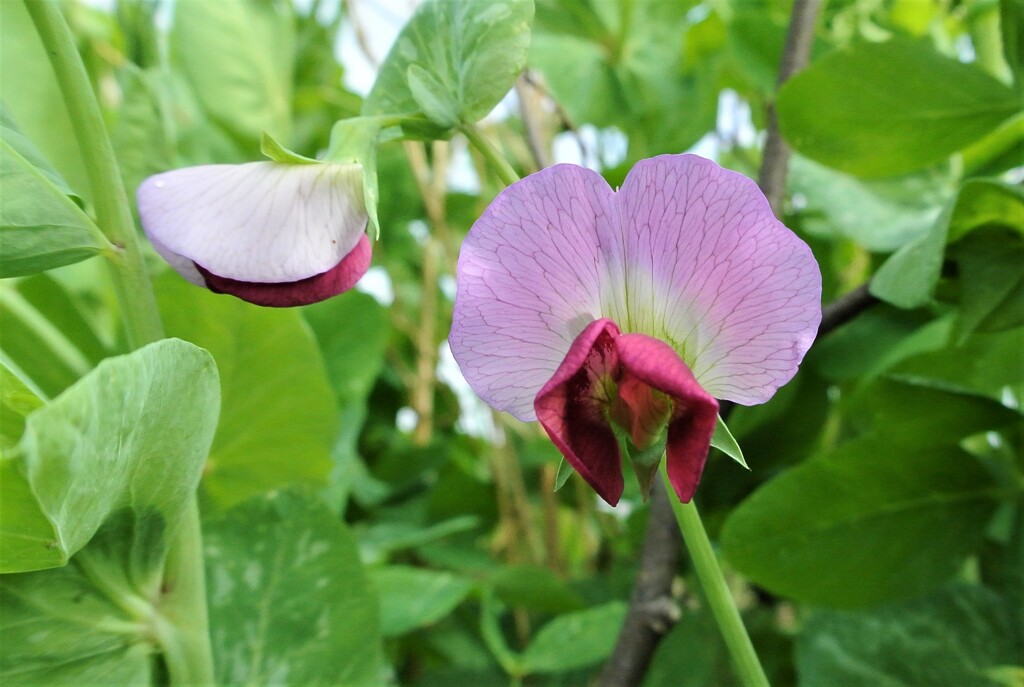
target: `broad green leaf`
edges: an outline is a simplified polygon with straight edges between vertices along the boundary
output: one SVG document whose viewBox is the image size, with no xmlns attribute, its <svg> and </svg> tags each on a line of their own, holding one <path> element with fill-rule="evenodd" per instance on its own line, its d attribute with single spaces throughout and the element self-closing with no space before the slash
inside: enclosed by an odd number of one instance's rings
<svg viewBox="0 0 1024 687">
<path fill-rule="evenodd" d="M 801 685 L 841 685 L 845 687 L 962 687 L 996 687 L 1001 683 L 991 677 L 992 670 L 1020 664 L 1020 648 L 1013 640 L 1014 609 L 995 593 L 982 587 L 957 586 L 912 601 L 858 612 L 820 611 L 812 615 L 803 629 L 797 644 L 796 662 Z"/>
<path fill-rule="evenodd" d="M 928 385 L 970 393 L 978 393 L 1004 402 L 1007 397 L 1024 400 L 1024 361 L 1019 353 L 1024 349 L 1024 328 L 1019 327 L 1009 331 L 994 333 L 975 333 L 961 346 L 928 352 L 905 359 L 891 369 L 890 374 L 895 378 L 922 385 Z"/>
<path fill-rule="evenodd" d="M 1002 46 L 1006 61 L 1015 76 L 1019 90 L 1022 86 L 1021 79 L 1024 74 L 1024 0 L 999 0 Z"/>
<path fill-rule="evenodd" d="M 464 600 L 475 587 L 473 582 L 447 572 L 402 566 L 387 566 L 370 571 L 370 577 L 380 598 L 381 608 L 381 629 L 384 637 L 395 637 L 435 623 L 449 614 Z"/>
<path fill-rule="evenodd" d="M 25 419 L 30 413 L 43 405 L 43 400 L 16 375 L 7 366 L 4 362 L 0 360 L 0 451 L 8 450 L 16 445 L 24 430 Z"/>
<path fill-rule="evenodd" d="M 562 613 L 579 610 L 584 606 L 583 597 L 554 572 L 546 567 L 526 565 L 506 565 L 497 569 L 486 578 L 486 584 L 492 588 L 496 597 L 509 606 L 551 613 Z"/>
<path fill-rule="evenodd" d="M 786 139 L 801 153 L 824 164 L 861 176 L 887 176 L 910 172 L 938 162 L 988 133 L 1004 120 L 1018 112 L 1021 103 L 1013 91 L 977 67 L 945 57 L 923 44 L 902 40 L 893 40 L 883 43 L 864 43 L 827 55 L 787 82 L 779 92 L 777 106 L 779 125 Z"/>
<path fill-rule="evenodd" d="M 6 685 L 116 685 L 130 687 L 161 684 L 154 670 L 154 656 L 159 650 L 155 643 L 158 627 L 168 621 L 161 617 L 161 570 L 169 526 L 154 510 L 142 515 L 125 508 L 111 515 L 87 546 L 78 552 L 69 565 L 50 570 L 0 575 L 0 633 L 5 639 L 0 645 L 0 680 Z"/>
<path fill-rule="evenodd" d="M 698 42 L 686 19 L 687 8 L 684 3 L 652 2 L 631 3 L 629 12 L 618 12 L 618 3 L 559 0 L 539 17 L 533 35 L 530 56 L 530 66 L 542 72 L 546 86 L 576 125 L 588 123 L 600 128 L 614 127 L 628 135 L 628 160 L 686 149 L 714 127 L 718 100 L 718 46 L 686 64 L 685 56 Z M 626 26 L 620 25 L 620 16 L 628 18 Z M 562 21 L 545 20 L 562 14 Z M 565 15 L 575 17 L 566 23 Z"/>
<path fill-rule="evenodd" d="M 441 127 L 449 127 L 456 121 L 474 123 L 488 114 L 507 93 L 526 64 L 534 6 L 533 0 L 492 0 L 488 2 L 463 2 L 459 0 L 429 0 L 421 5 L 402 31 L 381 66 L 375 83 L 362 109 L 365 115 L 400 114 L 423 112 Z"/>
<path fill-rule="evenodd" d="M 221 419 L 204 475 L 203 489 L 213 505 L 224 508 L 267 490 L 295 483 L 325 486 L 331 469 L 330 452 L 337 424 L 337 409 L 314 338 L 296 311 L 258 308 L 228 296 L 219 296 L 187 283 L 174 274 L 166 273 L 156 280 L 157 295 L 167 332 L 207 348 L 217 362 L 224 401 Z"/>
<path fill-rule="evenodd" d="M 610 655 L 626 613 L 626 603 L 615 601 L 586 610 L 560 615 L 543 626 L 534 636 L 521 657 L 523 672 L 528 673 L 558 673 L 594 665 L 604 660 Z"/>
<path fill-rule="evenodd" d="M 955 199 L 940 216 L 930 231 L 904 246 L 886 261 L 872 279 L 870 288 L 873 295 L 901 308 L 921 307 L 929 302 L 939 279 L 947 243 L 955 242 L 976 228 L 989 225 L 1004 226 L 1024 233 L 1024 190 L 998 181 L 977 179 L 965 182 Z"/>
<path fill-rule="evenodd" d="M 871 251 L 890 252 L 928 232 L 938 217 L 941 206 L 946 204 L 953 192 L 947 170 L 935 170 L 893 179 L 866 181 L 845 173 L 830 169 L 800 155 L 795 155 L 790 162 L 788 182 L 795 204 L 799 202 L 800 226 L 813 235 L 831 238 L 845 237 Z"/>
<path fill-rule="evenodd" d="M 174 167 L 174 147 L 171 139 L 170 122 L 165 121 L 164 109 L 172 102 L 168 74 L 158 69 L 144 71 L 129 63 L 118 72 L 118 79 L 123 99 L 116 111 L 116 119 L 111 127 L 110 136 L 126 190 L 132 195 L 146 177 Z"/>
<path fill-rule="evenodd" d="M 959 316 L 957 326 L 959 343 L 976 330 L 995 331 L 1013 328 L 1024 323 L 1024 236 L 1004 229 L 981 229 L 968 235 L 950 250 L 950 254 L 957 266 L 957 277 Z"/>
<path fill-rule="evenodd" d="M 27 275 L 83 260 L 98 254 L 107 245 L 98 228 L 73 200 L 53 180 L 53 172 L 46 173 L 29 162 L 7 139 L 12 130 L 5 128 L 0 131 L 4 135 L 0 142 L 0 244 L 4 248 L 0 254 L 0 278 Z"/>
<path fill-rule="evenodd" d="M 111 358 L 51 402 L 26 417 L 24 433 L 15 451 L 4 460 L 3 528 L 0 532 L 0 571 L 9 572 L 61 566 L 91 539 L 113 512 L 128 508 L 138 517 L 156 517 L 166 525 L 174 523 L 195 487 L 213 435 L 219 404 L 216 369 L 209 354 L 185 342 L 166 339 L 126 356 Z M 9 488 L 17 495 L 6 499 Z"/>
<path fill-rule="evenodd" d="M 225 0 L 214 2 L 188 0 L 176 4 L 173 23 L 169 38 L 173 61 L 192 87 L 203 108 L 211 118 L 235 136 L 257 145 L 265 130 L 278 138 L 287 140 L 290 133 L 294 36 L 293 17 L 281 4 L 256 0 Z"/>
<path fill-rule="evenodd" d="M 741 465 L 749 470 L 749 467 L 746 462 L 741 448 L 733 436 L 725 422 L 719 415 L 711 441 L 711 446 L 718 449 Z"/>
<path fill-rule="evenodd" d="M 23 135 L 34 143 L 43 156 L 78 195 L 88 197 L 90 188 L 85 166 L 59 86 L 44 47 L 23 2 L 5 2 L 3 4 L 3 20 L 0 24 L 0 72 L 4 75 L 0 83 L 0 100 Z"/>
<path fill-rule="evenodd" d="M 725 556 L 742 574 L 774 593 L 810 603 L 841 607 L 858 607 L 924 592 L 950 578 L 981 543 L 987 522 L 998 506 L 998 491 L 979 462 L 955 446 L 893 446 L 883 439 L 869 436 L 851 442 L 789 470 L 767 483 L 735 509 L 724 524 L 722 539 Z"/>
<path fill-rule="evenodd" d="M 351 291 L 340 298 L 334 298 L 303 308 L 300 312 L 315 334 L 326 366 L 328 378 L 340 402 L 363 401 L 370 392 L 383 367 L 387 343 L 392 330 L 386 311 L 371 295 Z"/>
<path fill-rule="evenodd" d="M 35 144 L 23 134 L 2 102 L 0 100 L 0 137 L 17 152 L 33 167 L 57 188 L 61 193 L 74 199 L 80 205 L 80 201 L 57 171 L 52 168 Z"/>
<path fill-rule="evenodd" d="M 298 493 L 276 492 L 251 499 L 203 524 L 211 634 L 218 684 L 231 685 L 241 684 L 342 685 L 349 687 L 375 687 L 382 683 L 378 602 L 361 565 L 354 538 L 348 528 L 313 496 Z"/>
<path fill-rule="evenodd" d="M 366 527 L 359 532 L 359 543 L 363 560 L 369 563 L 375 563 L 383 561 L 389 553 L 405 549 L 418 547 L 452 535 L 474 530 L 479 526 L 479 516 L 467 514 L 425 527 L 405 522 L 383 522 Z"/>
<path fill-rule="evenodd" d="M 926 383 L 915 384 L 883 378 L 857 390 L 843 402 L 844 415 L 851 427 L 860 433 L 872 432 L 877 436 L 884 436 L 893 451 L 900 451 L 898 447 L 911 446 L 918 451 L 930 446 L 955 445 L 966 437 L 986 431 L 1002 429 L 1022 421 L 1021 414 L 992 399 L 978 395 L 937 388 Z M 928 409 L 925 413 L 913 409 Z"/>
</svg>

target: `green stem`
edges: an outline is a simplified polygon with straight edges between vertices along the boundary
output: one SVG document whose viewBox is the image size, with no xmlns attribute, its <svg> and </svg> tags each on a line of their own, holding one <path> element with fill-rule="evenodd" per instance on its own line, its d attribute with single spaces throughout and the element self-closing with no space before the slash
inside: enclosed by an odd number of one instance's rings
<svg viewBox="0 0 1024 687">
<path fill-rule="evenodd" d="M 48 0 L 25 0 L 25 4 L 48 54 L 73 126 L 89 178 L 97 224 L 117 250 L 106 253 L 129 347 L 136 349 L 164 337 L 155 298 L 140 250 L 134 220 L 114 153 L 99 105 L 69 29 L 57 4 Z M 165 575 L 166 594 L 161 599 L 152 620 L 154 630 L 168 666 L 172 683 L 179 685 L 213 685 L 213 666 L 208 627 L 201 531 L 198 505 L 194 496 L 185 507 L 182 520 L 169 545 Z"/>
<path fill-rule="evenodd" d="M 158 627 L 158 635 L 173 685 L 214 685 L 213 661 L 209 635 L 201 530 L 197 501 L 194 495 L 185 509 L 182 519 L 171 543 L 164 569 L 164 586 L 168 590 L 162 600 L 158 615 L 166 622 L 166 627 Z"/>
<path fill-rule="evenodd" d="M 100 108 L 70 31 L 57 4 L 48 0 L 26 0 L 25 4 L 47 51 L 69 114 L 89 177 L 97 224 L 117 250 L 106 253 L 111 271 L 130 348 L 134 349 L 164 337 L 151 286 L 139 248 L 135 226 L 114 152 L 107 133 Z"/>
<path fill-rule="evenodd" d="M 725 580 L 713 549 L 705 531 L 699 514 L 693 501 L 685 504 L 679 502 L 668 478 L 667 472 L 663 467 L 662 474 L 680 531 L 710 608 L 722 634 L 743 685 L 747 687 L 768 687 L 768 681 Z"/>
<path fill-rule="evenodd" d="M 476 126 L 471 124 L 464 124 L 459 128 L 469 141 L 485 159 L 487 163 L 502 182 L 507 186 L 519 181 L 520 177 L 508 162 L 484 136 Z"/>
</svg>

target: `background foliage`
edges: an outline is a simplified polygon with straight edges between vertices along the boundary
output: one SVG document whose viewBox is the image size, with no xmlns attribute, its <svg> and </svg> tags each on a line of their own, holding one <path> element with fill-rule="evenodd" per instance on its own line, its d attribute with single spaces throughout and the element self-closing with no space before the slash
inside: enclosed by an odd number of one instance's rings
<svg viewBox="0 0 1024 687">
<path fill-rule="evenodd" d="M 75 0 L 63 5 L 109 126 L 127 188 L 153 173 L 180 166 L 257 159 L 264 130 L 304 156 L 323 151 L 336 119 L 386 112 L 394 103 L 425 116 L 422 133 L 451 141 L 382 144 L 377 154 L 380 235 L 369 290 L 293 311 L 268 311 L 191 287 L 149 256 L 169 341 L 127 355 L 114 296 L 96 254 L 106 248 L 89 215 L 88 184 L 53 74 L 22 4 L 2 1 L 3 179 L 0 190 L 1 283 L 0 565 L 0 678 L 6 683 L 153 684 L 167 680 L 131 602 L 153 592 L 187 487 L 200 481 L 212 637 L 219 678 L 226 684 L 584 685 L 610 653 L 625 612 L 648 511 L 634 490 L 611 512 L 575 476 L 554 492 L 558 455 L 537 428 L 489 414 L 458 381 L 446 350 L 458 243 L 500 186 L 450 126 L 459 117 L 481 117 L 500 96 L 493 81 L 462 80 L 467 63 L 510 83 L 524 62 L 529 69 L 484 129 L 522 174 L 551 161 L 552 150 L 579 150 L 616 185 L 638 158 L 697 148 L 756 178 L 767 104 L 775 103 L 781 132 L 793 148 L 785 222 L 810 243 L 823 270 L 826 303 L 866 283 L 879 301 L 815 344 L 796 379 L 765 406 L 735 409 L 729 422 L 752 470 L 714 453 L 697 496 L 767 670 L 778 685 L 1020 685 L 1024 675 L 1024 468 L 1021 405 L 1024 385 L 1024 195 L 1021 190 L 1023 9 L 1021 0 L 830 0 L 818 20 L 810 67 L 774 92 L 791 3 L 786 0 L 536 0 L 499 2 L 493 37 L 454 17 L 469 5 L 428 7 L 401 36 L 419 46 L 420 58 L 391 54 L 368 101 L 346 88 L 333 46 L 365 2 L 241 0 L 178 0 L 169 23 L 167 4 L 121 1 L 109 13 Z M 678 571 L 678 618 L 646 676 L 646 687 L 733 685 L 725 651 L 686 563 Z M 114 427 L 74 437 L 65 427 L 99 408 Z M 161 407 L 133 407 L 133 385 L 159 385 Z M 40 515 L 78 492 L 107 495 L 67 513 Z M 109 468 L 78 470 L 91 452 L 111 460 Z M 438 52 L 440 25 L 464 51 Z"/>
</svg>

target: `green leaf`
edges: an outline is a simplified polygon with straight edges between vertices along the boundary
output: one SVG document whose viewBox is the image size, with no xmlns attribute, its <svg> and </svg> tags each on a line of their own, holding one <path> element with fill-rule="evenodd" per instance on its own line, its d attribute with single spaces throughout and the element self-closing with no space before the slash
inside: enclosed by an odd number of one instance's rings
<svg viewBox="0 0 1024 687">
<path fill-rule="evenodd" d="M 372 582 L 379 595 L 381 604 L 381 626 L 384 637 L 395 637 L 434 623 L 448 615 L 465 599 L 474 588 L 474 582 L 446 572 L 403 566 L 386 566 L 369 572 Z"/>
<path fill-rule="evenodd" d="M 861 433 L 873 432 L 875 436 L 886 437 L 892 450 L 897 451 L 904 446 L 912 446 L 918 451 L 930 446 L 955 445 L 966 437 L 986 431 L 1002 429 L 1021 421 L 1021 414 L 996 401 L 979 395 L 938 388 L 927 383 L 916 384 L 884 378 L 860 388 L 844 400 L 843 411 L 851 426 Z M 917 412 L 913 409 L 927 409 L 927 412 Z"/>
<path fill-rule="evenodd" d="M 685 52 L 700 44 L 698 27 L 689 25 L 684 4 L 665 2 L 633 2 L 620 14 L 629 21 L 620 26 L 618 3 L 559 0 L 539 16 L 532 41 L 529 63 L 543 74 L 545 85 L 577 126 L 586 122 L 600 128 L 614 127 L 627 134 L 629 141 L 628 159 L 634 160 L 647 156 L 685 150 L 715 126 L 719 88 L 719 45 L 685 64 Z"/>
<path fill-rule="evenodd" d="M 973 232 L 960 241 L 950 252 L 957 265 L 957 283 L 959 290 L 958 342 L 963 342 L 974 330 L 993 331 L 1012 328 L 1024 323 L 1024 237 L 1008 230 L 987 228 Z"/>
<path fill-rule="evenodd" d="M 1020 660 L 1019 645 L 1014 644 L 1012 628 L 1014 612 L 1004 599 L 984 588 L 959 586 L 908 602 L 860 612 L 821 611 L 811 616 L 797 643 L 796 663 L 801 685 L 842 685 L 846 687 L 961 687 L 965 686 L 996 687 L 1000 683 L 985 675 L 998 668 L 1018 664 Z"/>
<path fill-rule="evenodd" d="M 122 95 L 122 101 L 116 111 L 116 118 L 111 128 L 110 136 L 126 191 L 132 194 L 146 177 L 175 167 L 175 154 L 170 123 L 165 121 L 164 104 L 172 101 L 169 74 L 159 69 L 144 71 L 129 63 L 117 73 Z"/>
<path fill-rule="evenodd" d="M 15 452 L 3 461 L 3 528 L 0 532 L 0 572 L 26 571 L 62 565 L 88 542 L 113 512 L 127 508 L 140 517 L 151 513 L 168 525 L 176 522 L 185 503 L 194 490 L 213 435 L 219 404 L 216 369 L 208 353 L 179 340 L 164 340 L 131 354 L 107 360 L 53 401 L 31 413 L 25 420 L 25 430 Z"/>
<path fill-rule="evenodd" d="M 569 671 L 594 665 L 604 660 L 610 655 L 626 613 L 627 607 L 623 602 L 616 601 L 585 610 L 561 615 L 544 625 L 534 636 L 521 657 L 523 672 L 528 673 L 553 673 Z"/>
<path fill-rule="evenodd" d="M 941 210 L 953 193 L 948 170 L 943 168 L 892 179 L 867 181 L 830 169 L 798 154 L 791 159 L 788 181 L 790 191 L 800 203 L 800 226 L 811 234 L 827 238 L 847 238 L 874 252 L 891 252 L 928 232 L 933 226 Z"/>
<path fill-rule="evenodd" d="M 203 524 L 211 634 L 218 684 L 344 685 L 348 687 L 375 687 L 381 683 L 381 651 L 377 601 L 358 556 L 354 538 L 346 526 L 312 496 L 279 491 L 250 500 Z"/>
<path fill-rule="evenodd" d="M 1024 328 L 1019 327 L 1009 331 L 994 333 L 975 333 L 959 347 L 927 352 L 905 359 L 889 372 L 895 378 L 918 384 L 925 384 L 956 391 L 981 394 L 1002 402 L 1009 395 L 1019 400 L 1024 399 L 1024 367 L 1020 359 L 1020 351 L 1024 350 Z"/>
<path fill-rule="evenodd" d="M 915 308 L 929 303 L 940 276 L 946 245 L 959 239 L 977 227 L 997 225 L 1024 232 L 1024 189 L 993 180 L 975 179 L 964 183 L 956 198 L 936 222 L 931 230 L 893 254 L 876 273 L 870 284 L 871 294 L 901 308 Z"/>
<path fill-rule="evenodd" d="M 493 0 L 489 2 L 463 2 L 459 0 L 430 0 L 421 5 L 402 31 L 381 66 L 375 83 L 363 106 L 364 115 L 423 113 L 440 126 L 449 127 L 456 121 L 474 123 L 488 114 L 507 93 L 526 64 L 534 6 L 533 0 Z"/>
<path fill-rule="evenodd" d="M 215 294 L 189 284 L 170 272 L 156 280 L 157 297 L 167 332 L 209 349 L 218 365 L 224 402 L 222 414 L 203 480 L 204 493 L 215 507 L 227 507 L 259 493 L 293 483 L 325 486 L 331 467 L 330 452 L 337 424 L 337 408 L 315 340 L 297 312 L 259 308 L 230 297 Z"/>
<path fill-rule="evenodd" d="M 4 362 L 0 360 L 0 451 L 8 450 L 17 444 L 24 431 L 25 418 L 32 412 L 44 404 L 43 400 L 16 375 L 7 366 Z M 6 465 L 5 461 L 0 465 Z"/>
<path fill-rule="evenodd" d="M 1022 87 L 1021 79 L 1024 74 L 1024 0 L 1000 0 L 999 3 L 1002 46 L 1006 61 L 1015 76 L 1018 88 Z"/>
<path fill-rule="evenodd" d="M 886 176 L 910 172 L 938 162 L 983 136 L 1019 110 L 1020 103 L 1014 92 L 975 66 L 944 57 L 926 45 L 905 40 L 893 40 L 883 43 L 864 43 L 827 55 L 787 82 L 779 92 L 777 106 L 779 125 L 785 137 L 799 152 L 827 165 L 861 176 Z"/>
<path fill-rule="evenodd" d="M 174 19 L 169 38 L 173 62 L 189 82 L 203 108 L 213 120 L 237 137 L 256 144 L 264 131 L 286 140 L 290 132 L 294 34 L 293 17 L 280 4 L 255 0 L 224 0 L 217 2 L 190 1 L 175 5 Z"/>
<path fill-rule="evenodd" d="M 584 605 L 581 595 L 549 568 L 529 565 L 506 565 L 497 569 L 487 577 L 486 582 L 500 600 L 509 606 L 552 613 L 563 613 L 581 609 Z"/>
<path fill-rule="evenodd" d="M 5 639 L 0 645 L 0 680 L 6 685 L 116 685 L 137 686 L 159 684 L 154 673 L 154 655 L 159 650 L 154 641 L 158 626 L 166 622 L 158 605 L 162 595 L 160 574 L 170 525 L 153 511 L 141 515 L 126 508 L 111 515 L 87 546 L 78 552 L 69 565 L 51 570 L 0 575 L 0 633 Z"/>
<path fill-rule="evenodd" d="M 711 446 L 718 449 L 734 460 L 745 468 L 750 470 L 744 458 L 742 450 L 730 431 L 724 420 L 718 415 L 716 426 L 711 441 Z"/>
<path fill-rule="evenodd" d="M 84 260 L 99 253 L 106 243 L 96 225 L 65 192 L 66 186 L 54 184 L 54 171 L 37 168 L 13 147 L 9 138 L 20 145 L 25 140 L 4 126 L 0 131 L 0 243 L 4 247 L 0 257 L 0 278 L 27 275 Z"/>
<path fill-rule="evenodd" d="M 896 446 L 870 435 L 849 443 L 787 471 L 763 486 L 734 510 L 724 525 L 722 537 L 725 556 L 742 573 L 771 592 L 809 603 L 841 607 L 858 607 L 924 592 L 951 577 L 982 542 L 986 523 L 999 505 L 997 490 L 978 461 L 955 446 Z"/>
<path fill-rule="evenodd" d="M 17 2 L 5 2 L 3 6 L 3 20 L 0 24 L 0 72 L 5 76 L 0 82 L 0 99 L 12 119 L 18 123 L 21 133 L 35 144 L 42 155 L 77 194 L 87 198 L 90 187 L 84 163 L 70 118 L 48 56 L 24 4 Z"/>
</svg>

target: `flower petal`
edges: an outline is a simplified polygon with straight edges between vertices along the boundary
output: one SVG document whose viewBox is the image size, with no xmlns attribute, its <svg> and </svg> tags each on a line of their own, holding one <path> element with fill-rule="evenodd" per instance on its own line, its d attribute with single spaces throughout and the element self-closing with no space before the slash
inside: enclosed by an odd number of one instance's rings
<svg viewBox="0 0 1024 687">
<path fill-rule="evenodd" d="M 615 338 L 619 333 L 618 327 L 610 320 L 600 319 L 587 326 L 572 343 L 566 356 L 553 375 L 537 395 L 535 401 L 536 416 L 556 446 L 568 461 L 605 501 L 614 506 L 618 502 L 624 488 L 619 443 L 604 413 L 604 407 L 593 395 L 596 380 L 592 376 L 596 361 L 602 359 L 609 368 L 617 368 L 617 357 L 615 353 Z"/>
<path fill-rule="evenodd" d="M 361 188 L 361 168 L 357 165 L 317 164 L 294 165 L 271 162 L 254 162 L 237 165 L 208 165 L 175 170 L 148 178 L 140 187 L 136 196 L 143 227 L 159 252 L 184 276 L 195 282 L 183 258 L 193 262 L 219 277 L 246 282 L 267 283 L 295 282 L 327 272 L 339 264 L 351 252 L 363 235 L 367 220 Z"/>
<path fill-rule="evenodd" d="M 665 155 L 639 162 L 628 175 L 617 196 L 624 224 L 621 243 L 611 245 L 616 254 L 607 262 L 613 267 L 612 282 L 622 289 L 606 302 L 603 314 L 622 324 L 624 331 L 647 333 L 667 341 L 678 351 L 704 389 L 716 397 L 744 404 L 763 403 L 792 377 L 815 336 L 820 319 L 821 274 L 808 246 L 775 218 L 762 193 L 752 180 L 695 155 Z"/>
<path fill-rule="evenodd" d="M 669 479 L 680 500 L 685 503 L 690 500 L 698 485 L 709 450 L 711 438 L 717 422 L 719 404 L 698 382 L 688 367 L 671 346 L 657 339 L 641 334 L 622 334 L 615 342 L 624 377 L 631 377 L 669 396 L 673 402 L 673 412 L 669 421 L 666 448 Z"/>
<path fill-rule="evenodd" d="M 458 266 L 458 285 L 449 343 L 461 370 L 477 394 L 496 409 L 507 411 L 525 422 L 536 419 L 533 400 L 558 367 L 576 336 L 600 315 L 599 296 L 608 271 L 598 239 L 599 233 L 608 233 L 613 225 L 612 192 L 599 174 L 573 165 L 556 165 L 528 177 L 502 191 L 473 226 L 461 249 Z"/>
<path fill-rule="evenodd" d="M 290 307 L 306 305 L 324 300 L 352 288 L 370 266 L 372 252 L 371 243 L 366 234 L 362 234 L 356 246 L 338 265 L 324 273 L 293 282 L 279 283 L 253 283 L 229 279 L 217 276 L 200 267 L 197 269 L 205 279 L 206 284 L 213 292 L 230 294 L 253 304 L 270 307 Z"/>
</svg>

